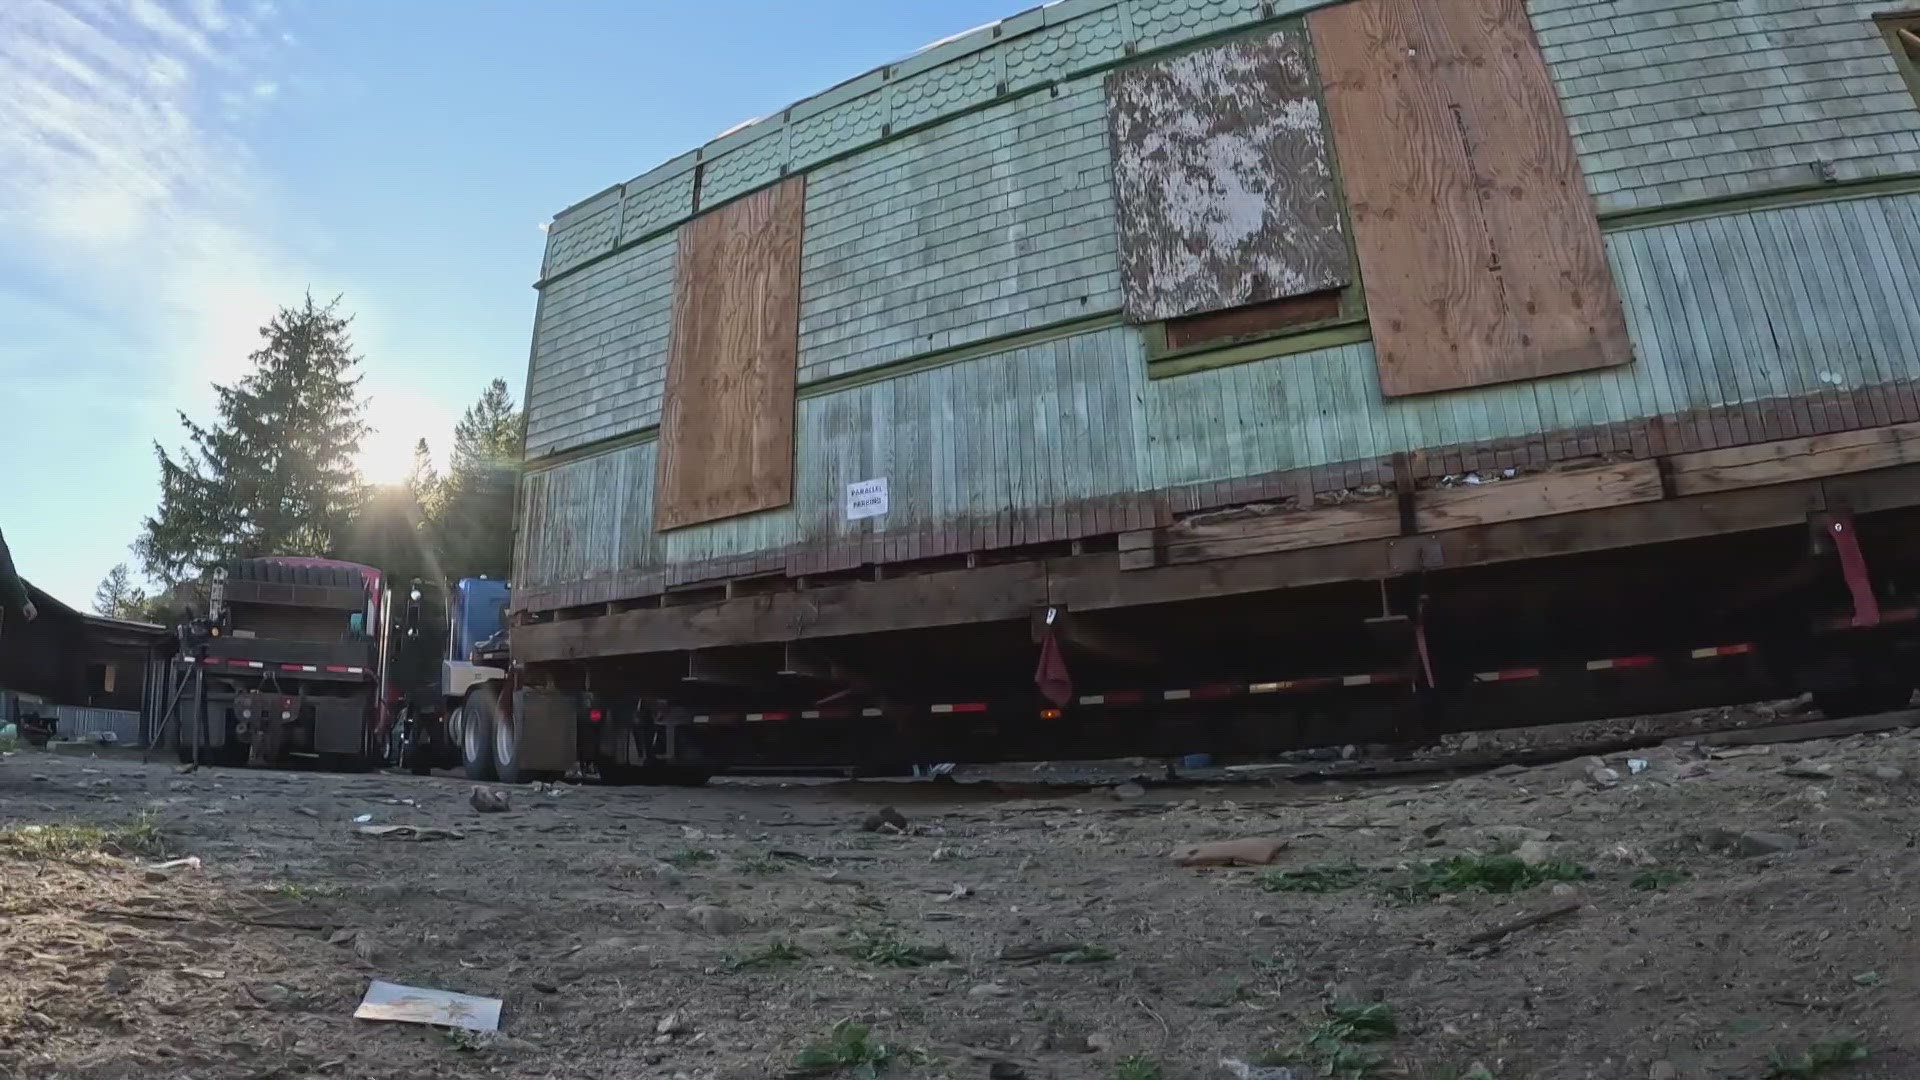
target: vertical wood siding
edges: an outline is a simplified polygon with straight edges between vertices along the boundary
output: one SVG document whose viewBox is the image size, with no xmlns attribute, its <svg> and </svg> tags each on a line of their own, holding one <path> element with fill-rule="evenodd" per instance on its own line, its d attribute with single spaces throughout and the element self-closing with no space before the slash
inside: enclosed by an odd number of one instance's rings
<svg viewBox="0 0 1920 1080">
<path fill-rule="evenodd" d="M 618 578 L 662 584 L 729 566 L 734 573 L 807 568 L 787 553 L 808 544 L 823 569 L 833 551 L 861 562 L 888 538 L 944 531 L 961 551 L 1044 538 L 1066 525 L 1106 532 L 1150 523 L 1136 494 L 1210 484 L 1230 494 L 1239 478 L 1386 456 L 1397 451 L 1486 441 L 1795 395 L 1813 397 L 1818 408 L 1856 409 L 1851 390 L 1920 380 L 1920 194 L 1769 210 L 1622 232 L 1607 238 L 1640 360 L 1631 366 L 1389 402 L 1381 393 L 1370 344 L 1355 345 L 1149 382 L 1140 333 L 1118 327 L 800 400 L 795 504 L 790 508 L 659 534 L 651 522 L 654 445 L 631 446 L 533 474 L 526 484 L 520 585 L 533 592 Z M 893 510 L 884 518 L 848 523 L 843 510 L 848 482 L 888 477 Z"/>
</svg>

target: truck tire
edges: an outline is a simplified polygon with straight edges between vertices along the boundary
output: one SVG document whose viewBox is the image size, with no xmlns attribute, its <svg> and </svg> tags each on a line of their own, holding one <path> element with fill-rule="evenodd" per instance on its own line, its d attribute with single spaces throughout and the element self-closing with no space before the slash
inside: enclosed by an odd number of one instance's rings
<svg viewBox="0 0 1920 1080">
<path fill-rule="evenodd" d="M 492 748 L 494 768 L 500 783 L 517 784 L 539 778 L 534 773 L 521 767 L 517 750 L 517 718 L 508 715 L 495 704 L 489 711 L 489 719 L 481 736 Z"/>
<path fill-rule="evenodd" d="M 462 764 L 468 778 L 477 781 L 493 781 L 496 777 L 493 741 L 493 716 L 497 711 L 497 698 L 492 688 L 483 686 L 471 690 L 458 710 Z"/>
</svg>

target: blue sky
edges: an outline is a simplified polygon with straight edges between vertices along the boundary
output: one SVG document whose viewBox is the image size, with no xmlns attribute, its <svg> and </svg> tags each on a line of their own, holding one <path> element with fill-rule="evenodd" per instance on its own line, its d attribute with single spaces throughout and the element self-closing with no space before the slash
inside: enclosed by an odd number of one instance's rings
<svg viewBox="0 0 1920 1080">
<path fill-rule="evenodd" d="M 177 410 L 208 417 L 214 382 L 242 372 L 257 326 L 308 288 L 353 312 L 377 434 L 368 450 L 370 471 L 393 473 L 422 434 L 442 452 L 457 413 L 496 375 L 522 389 L 544 222 L 560 208 L 803 96 L 1028 5 L 982 0 L 520 0 L 0 0 L 0 347 L 0 522 L 23 574 L 76 607 L 89 606 L 96 583 L 127 551 L 157 496 L 152 443 L 179 444 Z"/>
</svg>

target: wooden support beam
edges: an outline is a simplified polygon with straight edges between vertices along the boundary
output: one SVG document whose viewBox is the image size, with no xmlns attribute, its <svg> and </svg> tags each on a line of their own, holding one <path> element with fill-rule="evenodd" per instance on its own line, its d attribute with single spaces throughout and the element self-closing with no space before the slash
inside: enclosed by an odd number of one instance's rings
<svg viewBox="0 0 1920 1080">
<path fill-rule="evenodd" d="M 1415 508 L 1416 532 L 1436 532 L 1504 521 L 1537 518 L 1604 507 L 1659 501 L 1662 497 L 1659 467 L 1651 460 L 1573 471 L 1537 474 L 1480 484 L 1429 490 L 1418 495 Z"/>
<path fill-rule="evenodd" d="M 1879 428 L 1830 434 L 1672 456 L 1669 465 L 1675 494 L 1684 496 L 1739 489 L 1920 463 L 1920 424 L 1910 423 Z"/>
<path fill-rule="evenodd" d="M 1438 571 L 1782 527 L 1804 527 L 1807 514 L 1841 503 L 1859 514 L 1920 505 L 1920 462 L 1864 472 L 1765 484 L 1758 487 L 1478 524 L 1410 537 L 1398 536 L 1399 514 L 1396 501 L 1325 509 L 1360 527 L 1361 539 L 1127 571 L 1116 553 L 987 566 L 872 582 L 849 582 L 796 592 L 515 627 L 512 643 L 516 660 L 533 663 L 601 656 L 636 655 L 1029 619 L 1034 609 L 1052 604 L 1083 612 L 1335 583 L 1372 581 L 1420 568 Z M 1207 526 L 1249 529 L 1304 515 L 1275 515 Z M 1611 481 L 1618 490 L 1637 491 L 1644 478 Z M 1249 543 L 1245 535 L 1196 541 Z M 1837 460 L 1885 460 L 1855 455 Z M 761 667 L 770 674 L 777 657 Z"/>
</svg>

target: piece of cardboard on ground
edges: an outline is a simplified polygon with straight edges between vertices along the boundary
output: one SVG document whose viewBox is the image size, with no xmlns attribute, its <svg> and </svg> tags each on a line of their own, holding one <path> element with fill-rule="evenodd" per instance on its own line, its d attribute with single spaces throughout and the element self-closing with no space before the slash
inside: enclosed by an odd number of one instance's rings
<svg viewBox="0 0 1920 1080">
<path fill-rule="evenodd" d="M 482 1032 L 498 1031 L 502 1000 L 433 989 L 413 987 L 375 980 L 370 985 L 354 1016 L 361 1019 L 453 1027 Z"/>
<path fill-rule="evenodd" d="M 1288 843 L 1288 839 L 1268 837 L 1252 837 L 1223 841 L 1181 845 L 1173 849 L 1171 856 L 1180 866 L 1231 866 L 1271 864 Z"/>
</svg>

